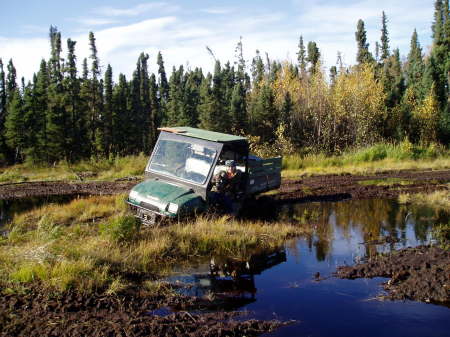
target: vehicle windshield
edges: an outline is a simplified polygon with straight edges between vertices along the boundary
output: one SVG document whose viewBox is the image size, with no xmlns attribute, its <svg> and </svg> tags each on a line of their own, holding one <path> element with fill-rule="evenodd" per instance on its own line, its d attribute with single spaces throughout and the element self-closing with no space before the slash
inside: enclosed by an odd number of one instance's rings
<svg viewBox="0 0 450 337">
<path fill-rule="evenodd" d="M 152 171 L 166 175 L 186 180 L 198 184 L 204 184 L 207 178 L 212 166 L 217 153 L 215 149 L 203 145 L 195 144 L 178 140 L 159 140 L 156 150 L 149 164 L 148 168 Z"/>
</svg>

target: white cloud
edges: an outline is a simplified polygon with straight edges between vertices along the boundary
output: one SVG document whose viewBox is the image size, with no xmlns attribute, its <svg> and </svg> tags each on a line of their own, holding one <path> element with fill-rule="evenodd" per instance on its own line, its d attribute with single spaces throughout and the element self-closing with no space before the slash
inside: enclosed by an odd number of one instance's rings
<svg viewBox="0 0 450 337">
<path fill-rule="evenodd" d="M 27 80 L 31 80 L 33 73 L 37 72 L 42 58 L 48 58 L 49 52 L 49 43 L 47 39 L 39 38 L 33 38 L 25 39 L 0 37 L 0 57 L 5 65 L 11 58 L 17 71 L 17 78 L 20 79 L 23 75 Z"/>
<path fill-rule="evenodd" d="M 116 20 L 105 18 L 82 18 L 78 19 L 75 19 L 75 22 L 76 21 L 84 26 L 97 26 L 108 25 L 116 23 L 118 23 L 118 21 Z"/>
<path fill-rule="evenodd" d="M 99 15 L 110 17 L 131 16 L 137 16 L 153 10 L 162 11 L 160 10 L 169 11 L 176 11 L 179 7 L 175 5 L 171 5 L 164 2 L 151 2 L 149 3 L 145 3 L 137 5 L 131 8 L 123 8 L 103 7 L 95 9 L 94 12 Z"/>
</svg>

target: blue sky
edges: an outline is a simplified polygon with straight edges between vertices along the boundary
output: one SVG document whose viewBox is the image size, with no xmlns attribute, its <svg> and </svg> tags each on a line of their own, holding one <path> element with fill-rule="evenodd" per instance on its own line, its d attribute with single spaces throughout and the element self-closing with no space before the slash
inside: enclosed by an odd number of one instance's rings
<svg viewBox="0 0 450 337">
<path fill-rule="evenodd" d="M 209 0 L 187 1 L 154 1 L 136 0 L 122 1 L 114 0 L 68 1 L 40 0 L 3 1 L 0 5 L 0 57 L 5 62 L 12 57 L 20 76 L 31 77 L 32 73 L 38 70 L 40 60 L 49 56 L 48 30 L 50 25 L 55 25 L 62 33 L 64 44 L 63 54 L 66 54 L 65 41 L 69 37 L 77 41 L 76 50 L 79 66 L 83 57 L 89 56 L 88 37 L 89 30 L 95 33 L 101 63 L 104 68 L 110 63 L 116 76 L 120 71 L 130 76 L 135 66 L 138 55 L 143 51 L 150 54 L 150 71 L 156 71 L 156 54 L 160 50 L 163 54 L 167 69 L 179 64 L 192 68 L 199 66 L 206 70 L 213 70 L 213 60 L 204 47 L 209 46 L 220 61 L 234 61 L 234 49 L 241 35 L 243 39 L 244 57 L 250 61 L 258 48 L 262 54 L 267 52 L 270 58 L 281 60 L 295 60 L 299 36 L 303 35 L 305 42 L 312 40 L 318 44 L 326 68 L 336 63 L 337 51 L 341 52 L 347 66 L 355 62 L 356 46 L 354 35 L 358 18 L 365 20 L 371 51 L 380 37 L 381 15 L 383 9 L 387 14 L 391 48 L 399 47 L 402 55 L 407 56 L 412 31 L 416 28 L 425 53 L 430 45 L 431 26 L 434 0 L 340 0 L 306 0 L 267 1 L 246 0 L 213 1 Z"/>
</svg>

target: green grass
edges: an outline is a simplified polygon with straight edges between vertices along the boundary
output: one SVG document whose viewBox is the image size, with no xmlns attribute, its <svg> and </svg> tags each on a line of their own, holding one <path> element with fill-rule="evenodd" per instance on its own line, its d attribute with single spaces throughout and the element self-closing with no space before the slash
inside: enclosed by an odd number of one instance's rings
<svg viewBox="0 0 450 337">
<path fill-rule="evenodd" d="M 322 153 L 297 154 L 283 157 L 283 177 L 291 177 L 301 175 L 350 173 L 355 174 L 363 174 L 391 170 L 414 169 L 450 169 L 450 150 L 435 144 L 427 146 L 413 145 L 408 141 L 404 141 L 399 144 L 380 143 L 366 148 L 350 150 L 338 155 L 330 156 Z M 38 166 L 27 163 L 8 167 L 0 168 L 0 183 L 59 180 L 75 181 L 84 180 L 113 180 L 128 177 L 141 177 L 148 159 L 147 155 L 141 154 L 137 156 L 116 157 L 108 159 L 95 159 L 87 160 L 74 164 L 63 162 L 50 166 Z"/>
<path fill-rule="evenodd" d="M 283 158 L 283 177 L 291 177 L 303 174 L 309 175 L 318 174 L 341 174 L 345 173 L 356 174 L 362 174 L 379 172 L 391 170 L 418 169 L 446 169 L 450 168 L 450 150 L 438 145 L 434 144 L 427 146 L 422 146 L 414 145 L 407 141 L 397 144 L 380 143 L 366 148 L 344 152 L 342 155 L 328 156 L 322 153 L 316 154 L 294 155 Z"/>
<path fill-rule="evenodd" d="M 43 166 L 27 163 L 6 167 L 0 169 L 0 183 L 4 183 L 30 181 L 42 181 L 65 180 L 75 181 L 84 180 L 113 180 L 127 177 L 142 176 L 144 171 L 145 166 L 148 160 L 148 156 L 142 154 L 135 156 L 118 157 L 107 159 L 95 159 L 87 160 L 74 164 L 70 164 L 66 162 L 61 162 L 51 166 Z"/>
<path fill-rule="evenodd" d="M 450 222 L 446 224 L 441 224 L 435 227 L 432 232 L 432 235 L 435 240 L 437 240 L 439 246 L 443 249 L 450 251 Z"/>
<path fill-rule="evenodd" d="M 288 238 L 310 232 L 311 228 L 287 224 L 243 221 L 225 217 L 213 217 L 203 216 L 186 223 L 176 223 L 151 229 L 140 230 L 135 218 L 130 215 L 123 201 L 124 195 L 79 199 L 63 205 L 47 205 L 16 216 L 9 226 L 10 231 L 7 237 L 0 241 L 0 282 L 7 288 L 22 287 L 35 283 L 60 291 L 74 288 L 87 292 L 95 290 L 102 290 L 112 294 L 122 291 L 131 281 L 126 276 L 141 273 L 152 278 L 169 273 L 175 265 L 188 264 L 215 256 L 225 256 L 239 258 L 249 257 L 252 253 L 272 249 L 283 244 Z M 158 284 L 147 284 L 150 289 L 157 289 Z"/>
</svg>

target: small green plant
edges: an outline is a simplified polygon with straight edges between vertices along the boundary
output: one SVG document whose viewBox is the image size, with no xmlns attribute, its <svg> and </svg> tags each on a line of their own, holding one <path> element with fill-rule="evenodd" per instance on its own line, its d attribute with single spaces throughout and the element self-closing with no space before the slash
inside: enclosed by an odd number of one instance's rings
<svg viewBox="0 0 450 337">
<path fill-rule="evenodd" d="M 122 215 L 116 217 L 112 219 L 108 222 L 100 225 L 100 232 L 110 240 L 114 242 L 121 243 L 129 242 L 133 240 L 136 236 L 139 230 L 139 223 L 134 216 L 126 215 Z"/>
<path fill-rule="evenodd" d="M 445 250 L 450 250 L 450 223 L 446 224 L 441 224 L 437 226 L 433 229 L 432 234 L 433 238 L 438 242 L 439 247 L 440 247 Z"/>
<path fill-rule="evenodd" d="M 54 240 L 58 238 L 62 235 L 62 231 L 60 227 L 61 226 L 56 225 L 49 215 L 44 215 L 39 221 L 37 225 L 36 236 L 43 241 Z"/>
</svg>

